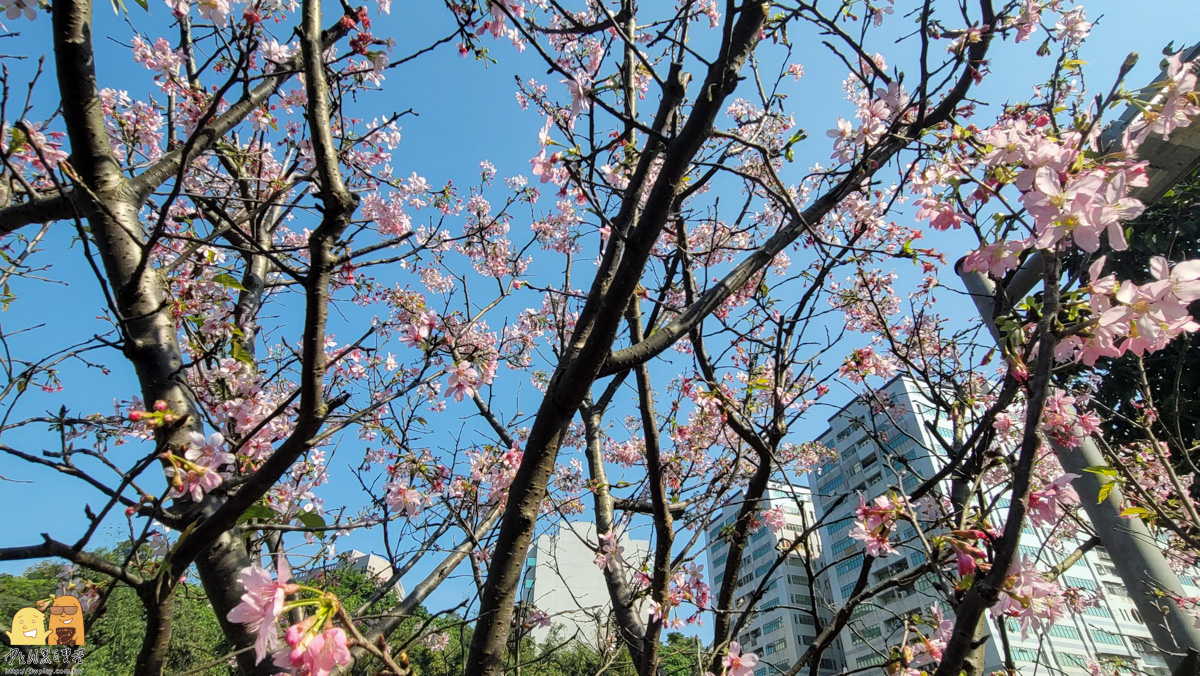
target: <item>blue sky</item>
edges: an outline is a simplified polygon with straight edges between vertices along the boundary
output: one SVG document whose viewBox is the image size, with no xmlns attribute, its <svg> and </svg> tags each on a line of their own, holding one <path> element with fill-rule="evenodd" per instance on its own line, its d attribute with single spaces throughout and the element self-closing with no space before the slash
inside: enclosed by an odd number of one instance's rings
<svg viewBox="0 0 1200 676">
<path fill-rule="evenodd" d="M 393 158 L 398 176 L 418 171 L 435 187 L 450 179 L 464 189 L 477 179 L 479 161 L 492 160 L 500 177 L 528 173 L 542 119 L 532 111 L 522 111 L 515 100 L 513 76 L 534 77 L 561 88 L 530 49 L 520 55 L 505 43 L 484 40 L 498 63 L 488 65 L 459 55 L 452 44 L 388 74 L 383 93 L 364 100 L 365 117 L 413 108 L 418 115 L 401 119 L 405 139 Z M 14 279 L 12 289 L 19 299 L 0 318 L 13 354 L 32 358 L 109 328 L 99 319 L 104 304 L 72 230 L 65 222 L 54 227 L 32 263 L 52 266 L 43 276 L 65 283 Z M 1098 22 L 1082 51 L 1092 88 L 1107 90 L 1126 53 L 1137 50 L 1143 57 L 1127 82 L 1138 85 L 1149 82 L 1157 71 L 1162 47 L 1173 39 L 1178 46 L 1196 38 L 1194 27 L 1200 26 L 1200 4 L 1187 0 L 1131 1 L 1085 2 L 1090 20 Z M 14 482 L 0 481 L 0 546 L 35 544 L 47 529 L 55 538 L 70 542 L 84 529 L 83 504 L 99 507 L 99 495 L 55 474 L 0 456 L 0 474 Z M 828 163 L 829 143 L 823 134 L 839 116 L 852 114 L 839 92 L 845 69 L 819 44 L 798 47 L 793 60 L 804 64 L 807 73 L 798 83 L 784 82 L 799 125 L 810 132 L 784 179 L 798 180 L 813 162 Z M 93 353 L 95 359 L 111 367 L 110 376 L 78 364 L 64 367 L 62 393 L 31 395 L 19 407 L 24 416 L 65 406 L 78 412 L 112 412 L 113 399 L 126 399 L 139 391 L 131 369 L 115 351 Z M 1031 86 L 1047 77 L 1051 63 L 1032 54 L 1043 33 L 1030 44 L 998 43 L 992 51 L 991 73 L 977 96 L 991 105 L 1029 97 Z M 127 90 L 136 98 L 156 89 L 147 72 L 132 63 L 122 42 L 130 34 L 124 20 L 99 3 L 95 12 L 100 85 Z M 451 31 L 452 25 L 440 4 L 395 1 L 391 16 L 376 20 L 375 34 L 395 38 L 397 58 Z M 361 504 L 362 498 L 344 466 L 357 460 L 357 440 L 347 436 L 333 469 L 335 479 L 322 494 L 327 511 L 340 503 Z M 43 14 L 35 23 L 6 22 L 22 36 L 0 43 L 8 54 L 37 54 L 49 40 L 49 19 Z M 128 21 L 154 35 L 169 16 L 166 6 L 152 1 L 149 17 L 132 2 Z M 43 115 L 56 105 L 52 83 L 53 66 L 50 62 L 33 99 Z M 830 409 L 816 408 L 797 432 L 796 442 L 819 436 Z M 6 435 L 3 442 L 36 453 L 53 440 L 46 435 Z M 357 533 L 339 541 L 339 549 L 379 550 L 377 533 Z M 451 585 L 431 598 L 433 608 L 454 602 L 467 591 L 463 586 Z M 531 412 L 537 406 L 526 380 L 503 373 L 499 382 L 522 383 L 523 409 Z M 121 518 L 113 520 L 94 544 L 106 544 L 124 537 Z M 889 56 L 889 64 L 900 64 L 908 47 L 882 43 L 871 46 Z M 34 60 L 7 63 L 18 83 L 34 68 Z M 961 317 L 972 317 L 973 308 L 961 300 L 946 299 Z M 952 238 L 939 244 L 953 258 L 966 252 Z M 30 562 L 3 562 L 0 572 L 20 573 Z M 469 407 L 450 405 L 470 429 Z M 831 405 L 843 404 L 848 392 L 835 390 Z M 278 38 L 285 39 L 291 27 L 281 27 Z M 670 376 L 668 364 L 655 373 Z M 900 23 L 904 8 L 890 21 Z M 41 327 L 15 336 L 15 330 Z"/>
</svg>

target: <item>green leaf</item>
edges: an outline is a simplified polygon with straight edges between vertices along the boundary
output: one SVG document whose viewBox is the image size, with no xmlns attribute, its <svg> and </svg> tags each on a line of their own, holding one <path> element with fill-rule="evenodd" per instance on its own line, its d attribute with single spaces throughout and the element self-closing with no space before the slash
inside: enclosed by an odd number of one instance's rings
<svg viewBox="0 0 1200 676">
<path fill-rule="evenodd" d="M 238 519 L 238 523 L 244 523 L 251 519 L 269 519 L 276 513 L 270 507 L 265 504 L 260 502 L 253 505 L 244 512 Z"/>
<path fill-rule="evenodd" d="M 306 512 L 301 512 L 296 518 L 305 526 L 311 528 L 322 528 L 326 527 L 326 522 L 316 511 L 308 511 Z"/>
<path fill-rule="evenodd" d="M 223 273 L 214 277 L 212 281 L 229 288 L 241 291 L 246 291 L 245 287 L 235 278 L 231 275 L 227 273 Z"/>
<path fill-rule="evenodd" d="M 1118 477 L 1118 473 L 1114 468 L 1107 466 L 1092 466 L 1084 469 L 1084 471 L 1102 476 L 1114 480 Z"/>
<path fill-rule="evenodd" d="M 1140 507 L 1127 507 L 1120 512 L 1120 517 L 1138 516 L 1136 517 L 1154 516 L 1154 513 L 1148 509 Z"/>
<path fill-rule="evenodd" d="M 255 362 L 253 358 L 242 346 L 240 341 L 231 341 L 231 357 L 236 360 L 250 366 L 254 366 Z"/>
<path fill-rule="evenodd" d="M 1098 503 L 1106 500 L 1116 484 L 1115 482 L 1111 482 L 1103 485 L 1100 489 L 1098 493 Z"/>
<path fill-rule="evenodd" d="M 17 153 L 24 149 L 27 143 L 27 136 L 22 130 L 14 126 L 10 128 L 10 138 L 11 136 L 10 152 Z"/>
</svg>

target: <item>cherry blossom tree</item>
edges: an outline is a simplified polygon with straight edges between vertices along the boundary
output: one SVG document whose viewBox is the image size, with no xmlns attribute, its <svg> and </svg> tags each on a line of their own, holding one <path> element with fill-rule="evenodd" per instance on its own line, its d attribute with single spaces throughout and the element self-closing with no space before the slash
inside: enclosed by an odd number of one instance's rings
<svg viewBox="0 0 1200 676">
<path fill-rule="evenodd" d="M 1102 427 L 1085 388 L 1052 389 L 1054 371 L 1086 374 L 1098 359 L 1154 353 L 1200 328 L 1188 306 L 1200 297 L 1200 261 L 1148 260 L 1142 281 L 1115 276 L 1097 250 L 1126 247 L 1125 225 L 1143 210 L 1144 144 L 1180 133 L 1200 112 L 1195 65 L 1170 53 L 1162 78 L 1144 91 L 1124 85 L 1132 60 L 1095 101 L 1081 85 L 1078 49 L 1091 30 L 1084 8 L 1062 0 L 927 2 L 896 17 L 892 1 L 674 3 L 514 0 L 445 3 L 440 34 L 409 45 L 374 30 L 391 3 L 168 1 L 169 18 L 150 21 L 131 8 L 119 44 L 154 88 L 143 100 L 107 85 L 119 61 L 97 46 L 90 2 L 54 0 L 46 13 L 14 0 L 5 17 L 43 40 L 55 68 L 50 85 L 34 70 L 23 108 L 4 71 L 0 231 L 5 237 L 4 304 L 31 303 L 49 273 L 38 267 L 58 229 L 75 235 L 67 256 L 93 276 L 107 333 L 51 337 L 7 354 L 0 445 L 7 474 L 56 473 L 94 495 L 74 542 L 50 526 L 42 542 L 0 548 L 0 561 L 56 557 L 105 577 L 82 591 L 96 612 L 115 584 L 135 589 L 148 625 L 134 672 L 161 673 L 180 581 L 196 574 L 217 614 L 240 672 L 326 674 L 370 662 L 395 675 L 410 672 L 402 647 L 388 638 L 452 580 L 471 590 L 460 610 L 473 628 L 465 672 L 497 675 L 513 667 L 509 641 L 548 617 L 519 596 L 527 553 L 536 534 L 574 518 L 595 522 L 594 563 L 606 579 L 617 640 L 642 675 L 658 672 L 663 631 L 703 622 L 714 631 L 703 666 L 714 674 L 750 674 L 761 658 L 736 641 L 766 590 L 738 593 L 744 552 L 758 528 L 788 535 L 773 564 L 803 560 L 817 635 L 787 673 L 813 673 L 860 606 L 926 578 L 955 613 L 903 618 L 901 634 L 882 638 L 889 674 L 981 674 L 980 634 L 986 613 L 1036 634 L 1089 595 L 1058 581 L 1066 562 L 1102 540 L 1076 517 L 1082 498 L 1050 447 L 1076 445 Z M 770 481 L 797 484 L 831 457 L 803 428 L 834 389 L 853 388 L 874 410 L 862 426 L 883 444 L 896 411 L 877 385 L 900 372 L 912 377 L 953 432 L 934 450 L 938 473 L 859 503 L 851 536 L 863 542 L 862 572 L 843 606 L 822 602 L 814 543 L 823 525 L 760 506 Z M 373 115 L 370 101 L 410 106 L 389 78 L 441 49 L 521 64 L 515 98 L 532 122 L 526 176 L 447 143 L 477 181 L 442 183 L 398 161 L 404 112 Z M 1192 564 L 1200 519 L 1165 445 L 1151 437 L 1106 453 L 1115 490 L 1169 531 L 1171 560 Z M 998 348 L 976 322 L 953 321 L 937 310 L 952 277 L 946 255 L 966 255 L 961 268 L 1004 283 L 1040 260 L 1040 295 L 997 310 Z M 364 531 L 379 539 L 393 576 L 369 601 L 351 608 L 305 575 L 341 536 Z M 993 109 L 975 100 L 1001 40 L 1046 56 L 1034 99 Z M 821 62 L 836 69 L 845 103 L 814 111 L 829 132 L 808 136 L 790 93 Z M 90 400 L 64 405 L 74 373 L 127 368 L 141 391 L 113 392 L 119 409 L 106 415 Z M 1021 555 L 1016 543 L 1026 520 L 1056 527 L 1057 565 Z M 871 583 L 872 566 L 900 548 L 924 553 L 921 564 Z M 728 565 L 712 585 L 698 558 L 710 537 L 729 541 Z M 1106 112 L 1132 105 L 1140 111 L 1116 145 L 1100 139 Z M 650 534 L 653 552 L 644 569 L 625 558 L 620 537 L 636 528 Z M 332 475 L 362 488 L 360 505 L 326 503 Z M 115 524 L 123 530 L 122 558 L 96 555 L 98 541 Z M 717 514 L 729 503 L 739 508 L 734 523 L 714 533 Z M 410 639 L 445 647 L 435 628 Z M 387 593 L 405 575 L 404 598 Z M 347 473 L 330 462 L 353 454 Z"/>
</svg>

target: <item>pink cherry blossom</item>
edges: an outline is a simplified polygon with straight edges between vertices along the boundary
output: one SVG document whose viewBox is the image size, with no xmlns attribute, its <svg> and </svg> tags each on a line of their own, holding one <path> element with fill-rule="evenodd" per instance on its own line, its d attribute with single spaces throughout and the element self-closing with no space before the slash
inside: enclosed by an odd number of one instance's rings
<svg viewBox="0 0 1200 676">
<path fill-rule="evenodd" d="M 570 112 L 573 117 L 582 111 L 590 110 L 591 104 L 589 95 L 592 79 L 588 73 L 584 71 L 575 71 L 570 78 L 561 80 L 562 83 L 566 85 L 571 96 L 572 102 Z"/>
<path fill-rule="evenodd" d="M 1079 503 L 1079 496 L 1070 485 L 1071 481 L 1080 475 L 1067 472 L 1041 490 L 1031 492 L 1028 501 L 1028 515 L 1032 523 L 1039 525 L 1054 526 L 1062 517 L 1062 507 Z"/>
<path fill-rule="evenodd" d="M 860 493 L 860 503 L 856 511 L 857 520 L 849 533 L 850 537 L 864 542 L 866 554 L 876 557 L 883 557 L 896 551 L 888 539 L 898 519 L 904 514 L 905 504 L 904 498 L 894 496 L 890 497 L 878 496 L 869 504 Z"/>
<path fill-rule="evenodd" d="M 1021 264 L 1018 254 L 1026 248 L 1026 243 L 1021 241 L 1004 241 L 982 246 L 977 250 L 970 252 L 965 258 L 963 264 L 963 272 L 978 272 L 989 275 L 997 279 L 1002 279 L 1008 271 L 1016 269 Z"/>
<path fill-rule="evenodd" d="M 1083 7 L 1076 7 L 1063 14 L 1055 26 L 1056 38 L 1065 42 L 1067 50 L 1077 48 L 1090 33 L 1092 23 L 1085 21 L 1085 12 Z"/>
<path fill-rule="evenodd" d="M 1060 589 L 1056 583 L 1047 580 L 1037 571 L 1027 556 L 1014 559 L 998 601 L 990 610 L 993 617 L 1013 617 L 1019 620 L 1022 631 L 1022 638 L 1026 637 L 1031 631 L 1042 632 L 1064 614 L 1064 604 Z"/>
<path fill-rule="evenodd" d="M 758 655 L 751 653 L 743 653 L 739 642 L 731 642 L 728 651 L 727 655 L 723 658 L 722 663 L 727 669 L 727 676 L 752 676 L 759 661 Z"/>
<path fill-rule="evenodd" d="M 625 548 L 619 544 L 616 534 L 611 534 L 599 535 L 600 545 L 593 563 L 603 570 L 616 570 L 615 566 L 624 564 L 623 553 Z"/>
<path fill-rule="evenodd" d="M 329 628 L 318 634 L 309 634 L 303 623 L 291 626 L 286 633 L 286 640 L 292 651 L 280 654 L 286 663 L 281 665 L 277 659 L 277 666 L 290 666 L 306 676 L 327 676 L 332 673 L 336 666 L 347 666 L 353 659 L 347 644 L 347 637 L 345 631 L 339 627 Z"/>
<path fill-rule="evenodd" d="M 786 525 L 786 516 L 782 507 L 777 506 L 763 512 L 761 516 L 762 523 L 773 533 L 778 534 Z"/>
<path fill-rule="evenodd" d="M 388 485 L 385 500 L 390 507 L 396 510 L 402 515 L 412 519 L 420 516 L 425 497 L 418 491 L 400 482 L 395 482 Z"/>
<path fill-rule="evenodd" d="M 231 622 L 246 624 L 248 630 L 256 634 L 255 647 L 256 662 L 261 662 L 268 653 L 277 649 L 280 645 L 276 623 L 282 612 L 287 593 L 283 585 L 274 580 L 268 572 L 260 567 L 252 566 L 242 570 L 237 580 L 246 591 L 241 598 L 241 602 L 228 613 L 227 619 Z"/>
<path fill-rule="evenodd" d="M 450 392 L 456 401 L 461 402 L 466 397 L 472 396 L 475 392 L 475 387 L 479 378 L 479 372 L 475 370 L 469 362 L 461 361 L 456 364 L 451 372 L 447 382 Z"/>
</svg>

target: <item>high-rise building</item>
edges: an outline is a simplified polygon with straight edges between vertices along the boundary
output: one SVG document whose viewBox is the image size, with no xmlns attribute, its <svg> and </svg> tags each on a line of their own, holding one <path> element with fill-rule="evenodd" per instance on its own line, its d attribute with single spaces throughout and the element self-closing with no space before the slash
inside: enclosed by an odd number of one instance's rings
<svg viewBox="0 0 1200 676">
<path fill-rule="evenodd" d="M 742 625 L 734 635 L 744 651 L 757 653 L 761 661 L 754 676 L 762 676 L 788 669 L 811 645 L 816 635 L 816 626 L 828 620 L 829 589 L 820 578 L 810 579 L 809 568 L 818 569 L 819 544 L 816 536 L 794 549 L 790 546 L 816 521 L 809 489 L 771 483 L 759 505 L 760 513 L 780 508 L 786 517 L 783 527 L 775 532 L 764 523 L 751 533 L 743 552 L 733 604 L 733 626 Z M 738 493 L 725 506 L 709 528 L 707 553 L 712 591 L 715 600 L 728 566 L 729 539 L 743 502 Z M 834 645 L 819 662 L 821 674 L 833 674 L 842 667 L 839 647 Z M 764 592 L 749 616 L 739 612 L 760 587 Z"/>
<path fill-rule="evenodd" d="M 595 561 L 596 550 L 600 543 L 594 523 L 587 521 L 563 523 L 554 530 L 537 538 L 527 557 L 521 598 L 528 605 L 549 616 L 551 626 L 535 626 L 529 634 L 534 640 L 543 641 L 556 626 L 559 640 L 574 638 L 593 646 L 600 646 L 616 635 L 610 619 L 612 604 L 603 573 Z M 650 541 L 630 538 L 624 533 L 619 533 L 617 543 L 623 550 L 622 555 L 627 569 L 640 570 L 650 557 Z"/>
<path fill-rule="evenodd" d="M 816 515 L 822 519 L 822 553 L 835 608 L 846 602 L 861 571 L 863 543 L 850 537 L 860 492 L 867 500 L 902 488 L 905 495 L 941 467 L 934 429 L 947 441 L 953 437 L 949 422 L 937 415 L 914 381 L 898 376 L 879 390 L 881 398 L 857 399 L 829 418 L 829 428 L 818 440 L 838 455 L 810 476 Z M 1013 659 L 1021 674 L 1055 674 L 1084 676 L 1088 660 L 1120 659 L 1156 676 L 1169 673 L 1103 548 L 1098 546 L 1065 571 L 1059 581 L 1064 586 L 1103 591 L 1099 604 L 1079 614 L 1068 614 L 1043 632 L 1024 637 L 1013 619 L 1006 628 Z M 882 665 L 888 658 L 888 648 L 903 641 L 906 617 L 918 612 L 928 618 L 928 609 L 942 598 L 929 575 L 912 586 L 893 588 L 859 607 L 841 637 L 848 669 Z M 1041 571 L 1053 567 L 1075 548 L 1077 541 L 1066 537 L 1065 554 L 1043 545 L 1051 537 L 1048 529 L 1026 523 L 1019 552 L 1035 561 Z M 873 585 L 927 561 L 926 552 L 911 544 L 898 546 L 897 552 L 876 561 L 868 582 Z M 987 617 L 986 674 L 1002 665 L 998 623 Z M 913 525 L 902 522 L 892 537 L 893 541 L 915 543 Z M 1007 508 L 1007 501 L 998 497 L 998 508 Z M 1189 586 L 1195 581 L 1189 577 L 1182 580 Z M 947 605 L 942 608 L 952 618 Z"/>
<path fill-rule="evenodd" d="M 335 557 L 325 564 L 308 568 L 299 577 L 301 581 L 319 580 L 326 574 L 337 571 L 352 570 L 359 572 L 377 584 L 382 585 L 387 583 L 394 577 L 393 569 L 386 559 L 373 553 L 365 553 L 355 550 L 351 550 Z M 398 581 L 393 590 L 402 599 L 405 595 L 405 590 L 402 582 Z"/>
</svg>

